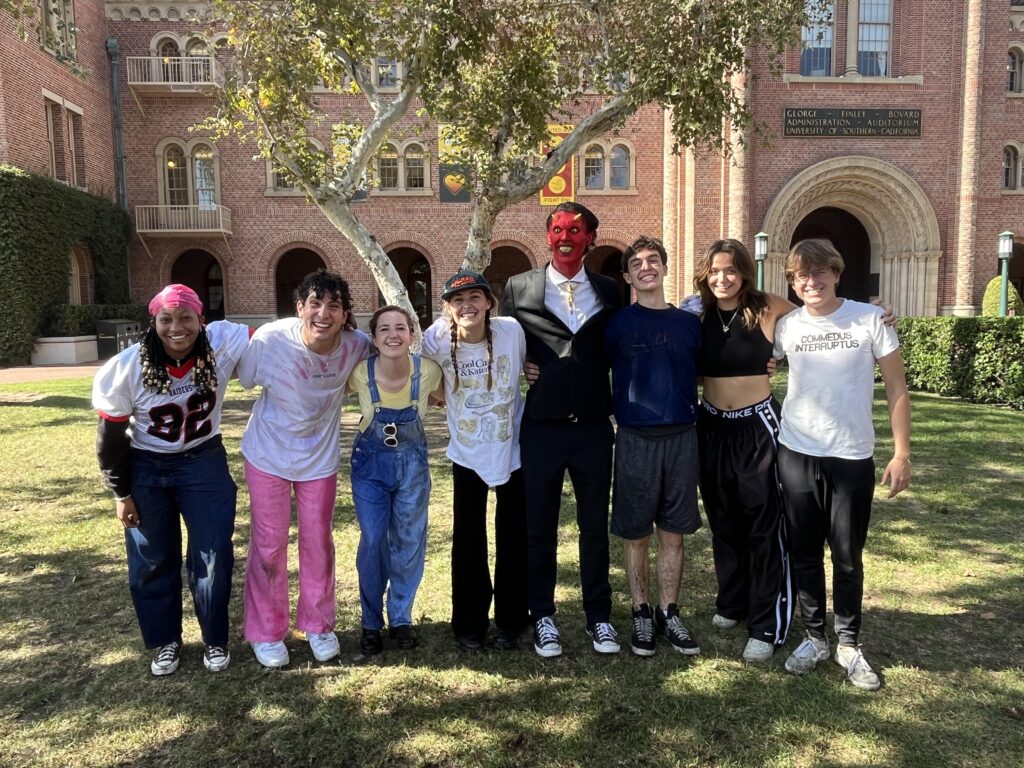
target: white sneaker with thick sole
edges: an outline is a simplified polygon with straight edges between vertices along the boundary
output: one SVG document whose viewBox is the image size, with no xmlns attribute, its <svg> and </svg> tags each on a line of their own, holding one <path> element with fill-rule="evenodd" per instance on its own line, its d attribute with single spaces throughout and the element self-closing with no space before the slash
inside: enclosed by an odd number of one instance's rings
<svg viewBox="0 0 1024 768">
<path fill-rule="evenodd" d="M 324 662 L 338 656 L 340 649 L 338 638 L 332 630 L 327 632 L 306 634 L 312 652 L 317 661 Z"/>
<path fill-rule="evenodd" d="M 878 690 L 881 685 L 881 680 L 863 655 L 862 649 L 858 646 L 838 645 L 835 651 L 834 661 L 846 670 L 848 679 L 856 687 L 871 691 Z"/>
<path fill-rule="evenodd" d="M 754 638 L 749 638 L 741 658 L 748 663 L 766 663 L 771 659 L 774 653 L 774 645 L 770 643 Z"/>
<path fill-rule="evenodd" d="M 816 639 L 808 634 L 800 645 L 794 650 L 785 663 L 785 669 L 789 672 L 796 675 L 802 675 L 813 671 L 817 663 L 829 657 L 829 647 L 827 639 Z"/>
<path fill-rule="evenodd" d="M 270 668 L 279 668 L 288 665 L 290 660 L 287 648 L 283 641 L 276 641 L 274 642 L 252 642 L 251 645 L 257 660 L 262 666 Z"/>
<path fill-rule="evenodd" d="M 739 623 L 737 620 L 728 618 L 716 613 L 712 619 L 712 625 L 715 629 L 722 630 L 727 630 L 735 628 Z"/>
</svg>

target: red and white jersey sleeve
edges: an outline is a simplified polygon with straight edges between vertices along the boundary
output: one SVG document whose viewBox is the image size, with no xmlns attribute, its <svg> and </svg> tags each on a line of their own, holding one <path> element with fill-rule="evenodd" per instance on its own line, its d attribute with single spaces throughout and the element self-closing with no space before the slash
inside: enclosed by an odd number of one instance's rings
<svg viewBox="0 0 1024 768">
<path fill-rule="evenodd" d="M 95 376 L 93 384 L 93 405 L 102 417 L 113 420 L 129 420 L 132 447 L 162 453 L 179 452 L 200 444 L 220 433 L 222 403 L 229 380 L 249 340 L 249 326 L 225 321 L 209 323 L 206 330 L 216 361 L 217 389 L 203 395 L 197 394 L 192 379 L 192 365 L 168 370 L 171 385 L 169 393 L 161 395 L 143 388 L 139 344 L 135 344 L 108 361 Z"/>
</svg>

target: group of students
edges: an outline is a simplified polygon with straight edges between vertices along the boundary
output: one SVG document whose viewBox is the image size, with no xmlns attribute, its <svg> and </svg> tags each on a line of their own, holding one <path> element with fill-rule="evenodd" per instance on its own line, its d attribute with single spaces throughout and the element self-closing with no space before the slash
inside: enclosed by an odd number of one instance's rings
<svg viewBox="0 0 1024 768">
<path fill-rule="evenodd" d="M 563 652 L 555 617 L 558 527 L 566 471 L 576 496 L 582 594 L 588 635 L 599 654 L 621 650 L 611 616 L 607 509 L 612 498 L 611 532 L 623 539 L 632 609 L 631 649 L 638 655 L 654 654 L 656 633 L 682 654 L 699 654 L 699 645 L 681 620 L 677 602 L 686 536 L 701 527 L 696 498 L 698 480 L 711 530 L 719 589 L 713 625 L 720 630 L 747 623 L 746 661 L 766 662 L 788 636 L 795 583 L 807 636 L 786 662 L 787 670 L 802 675 L 830 653 L 825 633 L 824 541 L 832 549 L 838 661 L 858 686 L 876 689 L 880 681 L 858 648 L 863 577 L 861 560 L 874 486 L 871 402 L 876 359 L 885 379 L 896 451 L 883 476 L 894 496 L 909 484 L 909 407 L 896 338 L 879 309 L 835 296 L 843 259 L 826 241 L 803 241 L 789 255 L 786 274 L 804 307 L 755 289 L 753 263 L 741 242 L 718 240 L 698 263 L 694 282 L 702 299 L 696 313 L 670 306 L 663 295 L 668 258 L 660 241 L 642 236 L 622 256 L 623 277 L 636 293 L 637 304 L 621 309 L 616 283 L 582 267 L 599 222 L 585 206 L 567 202 L 547 217 L 551 263 L 508 280 L 499 317 L 490 284 L 479 274 L 462 270 L 445 283 L 442 315 L 423 335 L 422 354 L 411 354 L 415 318 L 397 306 L 384 306 L 372 315 L 368 336 L 355 328 L 348 284 L 324 269 L 307 277 L 297 291 L 296 316 L 251 329 L 222 320 L 205 325 L 199 296 L 183 285 L 167 285 L 149 304 L 152 323 L 144 339 L 108 361 L 94 379 L 93 402 L 100 415 L 96 452 L 125 530 L 130 589 L 154 676 L 174 673 L 181 654 L 181 519 L 189 532 L 185 564 L 210 671 L 229 666 L 228 625 L 236 493 L 219 431 L 226 382 L 235 373 L 244 388 L 262 387 L 241 441 L 252 511 L 245 589 L 244 633 L 261 665 L 287 666 L 289 610 L 287 556 L 292 495 L 297 509 L 299 591 L 295 622 L 320 662 L 337 656 L 333 519 L 340 454 L 340 409 L 345 392 L 357 393 L 361 417 L 351 456 L 352 492 L 360 534 L 357 557 L 363 654 L 382 651 L 385 627 L 400 649 L 416 646 L 412 606 L 424 569 L 430 479 L 422 414 L 431 400 L 446 401 L 452 468 L 452 631 L 459 647 L 475 651 L 486 644 L 493 599 L 496 648 L 512 648 L 532 626 L 534 651 L 546 658 Z M 781 412 L 769 388 L 769 359 L 790 359 L 789 393 Z M 488 565 L 487 500 L 489 487 L 496 492 L 494 579 Z M 649 606 L 649 539 L 656 529 L 658 603 Z M 519 391 L 523 372 L 530 383 L 525 403 Z"/>
</svg>

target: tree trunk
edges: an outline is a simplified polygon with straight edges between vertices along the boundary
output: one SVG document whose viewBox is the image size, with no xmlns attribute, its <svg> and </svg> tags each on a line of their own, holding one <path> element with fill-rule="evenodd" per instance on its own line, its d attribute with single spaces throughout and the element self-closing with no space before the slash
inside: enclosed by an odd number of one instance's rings
<svg viewBox="0 0 1024 768">
<path fill-rule="evenodd" d="M 370 232 L 354 215 L 350 203 L 339 197 L 317 200 L 317 204 L 331 223 L 351 242 L 369 269 L 382 293 L 387 304 L 394 304 L 407 310 L 413 318 L 417 318 L 416 312 L 409 298 L 408 293 L 393 263 L 378 242 Z M 415 322 L 413 330 L 417 340 L 420 338 L 419 324 Z"/>
<path fill-rule="evenodd" d="M 475 205 L 467 241 L 466 254 L 461 268 L 481 273 L 489 265 L 491 258 L 490 244 L 498 212 L 504 208 L 497 205 L 485 196 L 481 196 Z"/>
</svg>

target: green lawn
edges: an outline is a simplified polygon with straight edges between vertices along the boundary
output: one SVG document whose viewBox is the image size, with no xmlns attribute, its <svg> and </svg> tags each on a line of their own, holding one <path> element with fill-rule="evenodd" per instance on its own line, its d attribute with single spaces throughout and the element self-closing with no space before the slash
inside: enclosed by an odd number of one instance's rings
<svg viewBox="0 0 1024 768">
<path fill-rule="evenodd" d="M 227 765 L 458 766 L 1015 766 L 1024 765 L 1024 446 L 1024 414 L 914 394 L 914 485 L 895 501 L 878 494 L 868 546 L 864 641 L 868 657 L 884 671 L 885 687 L 874 695 L 852 688 L 832 661 L 803 679 L 782 670 L 783 654 L 761 669 L 740 662 L 745 633 L 712 631 L 714 580 L 707 529 L 690 538 L 680 609 L 702 647 L 701 656 L 687 660 L 660 644 L 655 658 L 597 657 L 583 635 L 571 498 L 567 496 L 558 597 L 565 656 L 543 661 L 530 651 L 466 653 L 455 650 L 448 627 L 450 498 L 442 415 L 433 413 L 435 479 L 426 575 L 415 608 L 423 645 L 410 653 L 391 648 L 367 662 L 357 653 L 358 601 L 354 562 L 358 534 L 344 470 L 335 520 L 341 663 L 316 664 L 304 642 L 289 640 L 293 664 L 283 671 L 263 671 L 241 639 L 241 596 L 249 521 L 238 444 L 252 398 L 233 385 L 226 409 L 226 440 L 239 490 L 231 670 L 216 677 L 202 669 L 198 630 L 188 614 L 182 668 L 168 679 L 151 678 L 127 592 L 122 534 L 96 468 L 88 380 L 0 387 L 0 765 L 65 766 Z M 620 548 L 613 540 L 614 619 L 625 634 L 629 612 Z M 887 436 L 883 401 L 877 402 L 878 434 Z M 881 465 L 892 448 L 882 439 L 878 453 Z"/>
</svg>

